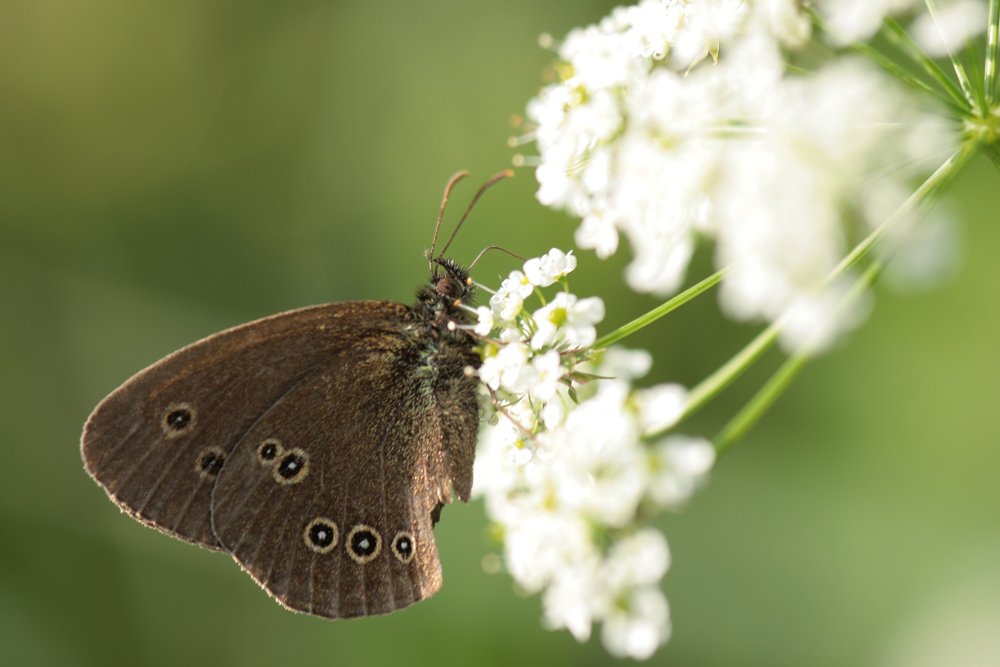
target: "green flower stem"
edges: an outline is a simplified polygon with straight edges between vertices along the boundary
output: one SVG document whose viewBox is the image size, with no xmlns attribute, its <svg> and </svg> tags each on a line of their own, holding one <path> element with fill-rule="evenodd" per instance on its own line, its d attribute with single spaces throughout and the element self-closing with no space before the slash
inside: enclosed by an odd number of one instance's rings
<svg viewBox="0 0 1000 667">
<path fill-rule="evenodd" d="M 594 344 L 593 349 L 603 349 L 646 326 L 714 286 L 729 272 L 729 268 L 724 268 L 661 305 L 651 311 L 614 331 L 598 339 Z"/>
<path fill-rule="evenodd" d="M 923 81 L 915 77 L 890 58 L 867 43 L 855 41 L 850 43 L 849 48 L 866 57 L 907 84 L 933 96 L 959 116 L 965 115 L 968 111 L 966 103 L 961 99 L 957 100 L 950 95 L 930 86 Z M 827 24 L 819 13 L 809 8 L 805 8 L 813 23 L 822 31 L 834 37 L 842 42 L 848 42 L 846 38 Z"/>
<path fill-rule="evenodd" d="M 996 78 L 996 69 L 998 46 L 998 31 L 1000 31 L 1000 0 L 990 0 L 989 7 L 989 17 L 987 31 L 987 45 L 984 72 L 984 79 L 985 95 L 988 106 L 993 107 L 998 101 Z"/>
<path fill-rule="evenodd" d="M 939 192 L 941 186 L 953 177 L 973 152 L 974 145 L 966 144 L 943 164 L 891 215 L 850 253 L 831 273 L 821 285 L 825 287 L 841 277 L 868 253 L 896 222 L 933 192 Z M 776 341 L 781 329 L 780 323 L 776 321 L 759 334 L 740 352 L 690 391 L 682 413 L 681 421 L 694 413 L 722 391 L 744 372 Z M 786 380 L 790 381 L 797 371 L 798 362 L 793 362 L 791 357 L 786 363 L 785 373 L 792 373 Z"/>
<path fill-rule="evenodd" d="M 983 74 L 979 69 L 976 52 L 972 40 L 968 40 L 965 45 L 966 57 L 968 61 L 971 81 L 975 98 L 979 109 L 988 109 L 989 105 L 985 95 L 985 78 Z"/>
<path fill-rule="evenodd" d="M 723 429 L 712 441 L 718 456 L 722 455 L 751 429 L 781 394 L 791 383 L 807 362 L 811 352 L 804 347 L 788 358 L 747 404 Z"/>
<path fill-rule="evenodd" d="M 964 67 L 952 51 L 951 47 L 944 39 L 944 35 L 940 34 L 943 41 L 954 70 L 962 88 L 963 93 L 974 109 L 979 107 L 974 91 Z M 939 26 L 939 35 L 940 33 L 940 24 L 936 6 L 933 0 L 924 0 L 933 21 Z"/>
<path fill-rule="evenodd" d="M 954 153 L 884 221 L 866 238 L 853 249 L 824 281 L 823 286 L 828 285 L 841 277 L 872 249 L 878 241 L 882 239 L 891 228 L 916 205 L 933 192 L 939 192 L 941 187 L 953 178 L 973 153 L 975 144 L 967 143 Z"/>
<path fill-rule="evenodd" d="M 850 45 L 853 50 L 870 59 L 880 66 L 906 83 L 923 92 L 928 93 L 945 105 L 954 113 L 960 116 L 966 114 L 967 110 L 964 105 L 956 104 L 955 99 L 912 75 L 895 62 L 866 43 L 856 42 Z"/>
<path fill-rule="evenodd" d="M 776 341 L 781 329 L 779 323 L 775 322 L 762 331 L 745 347 L 736 355 L 690 391 L 686 400 L 680 420 L 684 419 L 698 410 L 727 387 L 745 371 Z"/>
<path fill-rule="evenodd" d="M 943 69 L 921 49 L 900 24 L 887 15 L 884 20 L 884 25 L 882 31 L 886 38 L 904 53 L 942 87 L 953 100 L 958 103 L 966 114 L 972 111 L 969 102 Z"/>
<path fill-rule="evenodd" d="M 985 155 L 991 160 L 998 169 L 1000 169 L 1000 148 L 998 148 L 997 144 L 984 144 L 979 147 Z"/>
<path fill-rule="evenodd" d="M 786 71 L 791 73 L 800 75 L 805 76 L 813 76 L 817 73 L 812 71 L 786 62 L 784 65 Z"/>
<path fill-rule="evenodd" d="M 973 104 L 973 100 L 969 98 L 958 88 L 941 68 L 929 57 L 923 51 L 902 27 L 892 18 L 887 16 L 884 21 L 889 30 L 885 35 L 902 47 L 905 52 L 945 89 L 967 113 L 971 111 Z"/>
<path fill-rule="evenodd" d="M 713 441 L 719 457 L 743 437 L 761 418 L 790 384 L 815 352 L 813 345 L 805 344 L 789 357 L 745 406 L 720 432 Z M 876 261 L 869 265 L 842 300 L 841 308 L 847 307 L 851 303 L 874 281 L 881 269 L 881 263 Z"/>
</svg>

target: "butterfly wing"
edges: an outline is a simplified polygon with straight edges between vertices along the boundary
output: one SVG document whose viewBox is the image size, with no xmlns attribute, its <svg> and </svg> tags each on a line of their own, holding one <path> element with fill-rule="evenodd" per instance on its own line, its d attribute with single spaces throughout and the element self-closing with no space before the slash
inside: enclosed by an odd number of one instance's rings
<svg viewBox="0 0 1000 667">
<path fill-rule="evenodd" d="M 441 569 L 431 528 L 442 505 L 451 501 L 451 483 L 464 501 L 468 498 L 478 419 L 475 382 L 460 372 L 470 360 L 471 349 L 438 350 L 433 364 L 426 366 L 412 335 L 371 335 L 346 362 L 333 361 L 290 390 L 247 431 L 223 468 L 213 494 L 212 515 L 215 534 L 243 567 L 285 606 L 332 619 L 389 613 L 435 593 L 441 585 Z"/>
<path fill-rule="evenodd" d="M 211 491 L 236 443 L 275 403 L 319 369 L 347 361 L 359 334 L 397 329 L 410 311 L 404 304 L 371 301 L 330 304 L 291 311 L 224 331 L 181 349 L 132 377 L 97 406 L 84 428 L 81 447 L 86 469 L 119 507 L 137 519 L 164 532 L 211 549 L 222 547 L 211 528 Z"/>
</svg>

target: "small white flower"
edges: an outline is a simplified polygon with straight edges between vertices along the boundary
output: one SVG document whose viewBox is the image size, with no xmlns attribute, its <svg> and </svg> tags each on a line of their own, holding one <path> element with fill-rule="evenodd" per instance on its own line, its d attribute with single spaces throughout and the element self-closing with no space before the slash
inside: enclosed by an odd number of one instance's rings
<svg viewBox="0 0 1000 667">
<path fill-rule="evenodd" d="M 504 322 L 513 322 L 522 309 L 524 300 L 532 293 L 534 286 L 526 280 L 524 274 L 519 271 L 512 271 L 509 277 L 503 281 L 500 288 L 490 299 L 490 305 L 495 315 Z"/>
<path fill-rule="evenodd" d="M 480 367 L 478 373 L 480 380 L 495 391 L 499 388 L 500 379 L 503 369 L 500 361 L 495 354 L 486 358 Z"/>
<path fill-rule="evenodd" d="M 811 36 L 811 21 L 808 15 L 802 10 L 800 0 L 758 0 L 755 4 L 755 12 L 766 29 L 788 47 L 794 49 L 804 46 Z"/>
<path fill-rule="evenodd" d="M 521 441 L 516 441 L 514 446 L 512 446 L 508 453 L 508 456 L 511 462 L 516 466 L 522 466 L 530 462 L 533 457 L 533 453 L 531 449 L 525 447 Z"/>
<path fill-rule="evenodd" d="M 551 401 L 550 403 L 546 404 L 542 411 L 541 420 L 546 429 L 552 430 L 561 423 L 563 416 L 563 410 L 559 404 Z"/>
<path fill-rule="evenodd" d="M 621 540 L 612 546 L 601 568 L 599 575 L 604 587 L 613 592 L 620 592 L 639 585 L 654 584 L 660 581 L 667 571 L 670 563 L 670 553 L 666 539 L 660 531 L 654 528 L 646 528 Z"/>
<path fill-rule="evenodd" d="M 634 419 L 625 406 L 629 396 L 627 383 L 616 381 L 603 382 L 596 395 L 577 406 L 559 427 L 540 436 L 544 447 L 554 455 L 550 469 L 554 493 L 561 506 L 575 510 L 611 526 L 623 526 L 634 514 L 643 493 L 645 474 L 643 456 Z"/>
<path fill-rule="evenodd" d="M 589 640 L 593 618 L 593 604 L 596 596 L 595 585 L 596 558 L 574 566 L 562 568 L 555 573 L 553 580 L 545 592 L 542 599 L 545 625 L 550 629 L 567 628 L 578 642 L 584 642 Z"/>
<path fill-rule="evenodd" d="M 528 284 L 543 287 L 549 286 L 573 270 L 577 264 L 577 259 L 571 253 L 565 253 L 556 248 L 552 248 L 549 252 L 540 257 L 527 260 L 524 265 L 524 275 Z"/>
<path fill-rule="evenodd" d="M 496 325 L 495 322 L 493 312 L 490 307 L 480 306 L 477 309 L 478 322 L 474 329 L 475 334 L 482 336 L 488 336 Z"/>
<path fill-rule="evenodd" d="M 497 318 L 504 322 L 513 322 L 522 309 L 523 305 L 523 299 L 515 292 L 505 292 L 503 293 L 499 292 L 490 297 L 490 305 Z"/>
<path fill-rule="evenodd" d="M 678 384 L 662 384 L 653 387 L 635 392 L 635 400 L 639 409 L 639 424 L 644 434 L 651 434 L 663 431 L 672 426 L 680 419 L 688 393 L 686 388 Z"/>
<path fill-rule="evenodd" d="M 500 349 L 495 358 L 501 367 L 500 382 L 500 387 L 515 394 L 521 394 L 526 391 L 531 380 L 531 370 L 528 362 L 529 352 L 527 346 L 520 342 L 516 342 L 505 345 Z"/>
<path fill-rule="evenodd" d="M 645 376 L 649 371 L 652 365 L 652 357 L 647 351 L 638 349 L 632 350 L 617 346 L 613 346 L 604 351 L 600 358 L 596 374 L 600 376 L 609 377 L 626 380 L 633 380 Z"/>
<path fill-rule="evenodd" d="M 555 395 L 560 386 L 560 381 L 564 373 L 561 363 L 560 354 L 555 350 L 550 350 L 544 354 L 534 357 L 531 363 L 531 368 L 533 376 L 528 391 L 529 395 L 543 402 L 550 401 Z"/>
<path fill-rule="evenodd" d="M 866 40 L 873 36 L 881 26 L 884 19 L 887 15 L 905 12 L 914 6 L 920 0 L 819 0 L 816 4 L 819 11 L 824 15 L 832 30 L 831 38 L 839 45 L 847 44 L 853 41 Z"/>
<path fill-rule="evenodd" d="M 508 278 L 502 284 L 501 290 L 506 286 L 511 291 L 515 291 L 521 299 L 525 299 L 533 293 L 534 285 L 523 272 L 515 270 L 510 273 Z"/>
<path fill-rule="evenodd" d="M 988 23 L 988 11 L 987 4 L 981 0 L 957 0 L 953 2 L 940 5 L 936 18 L 928 12 L 918 15 L 911 28 L 911 34 L 919 46 L 929 55 L 936 58 L 948 55 L 949 51 L 954 53 L 966 42 L 984 31 Z"/>
<path fill-rule="evenodd" d="M 508 526 L 506 538 L 506 561 L 508 570 L 527 591 L 539 591 L 568 566 L 580 566 L 595 562 L 598 556 L 591 540 L 588 526 L 582 518 L 574 514 L 555 512 L 524 513 L 517 524 Z"/>
<path fill-rule="evenodd" d="M 618 247 L 619 237 L 614 218 L 610 218 L 610 212 L 603 207 L 592 211 L 583 218 L 580 227 L 576 230 L 574 238 L 580 247 L 588 249 L 593 249 L 599 258 L 605 259 L 614 254 Z"/>
<path fill-rule="evenodd" d="M 499 340 L 504 343 L 511 343 L 523 341 L 524 337 L 517 327 L 509 326 L 511 327 L 504 327 L 500 333 Z"/>
<path fill-rule="evenodd" d="M 528 363 L 529 352 L 526 346 L 520 342 L 514 342 L 503 346 L 496 354 L 485 359 L 479 370 L 479 378 L 495 391 L 501 388 L 509 392 L 520 394 L 526 390 L 531 379 L 530 367 Z"/>
<path fill-rule="evenodd" d="M 496 426 L 493 430 L 497 432 L 499 440 L 511 450 L 517 450 L 507 452 L 508 457 L 514 464 L 519 466 L 529 461 L 534 456 L 534 446 L 532 440 L 526 440 L 527 436 L 523 429 L 532 427 L 534 420 L 534 415 L 530 405 L 523 401 L 519 401 L 506 407 L 500 417 Z"/>
<path fill-rule="evenodd" d="M 553 301 L 533 314 L 533 319 L 537 326 L 537 330 L 531 341 L 532 348 L 536 350 L 557 343 L 566 343 L 572 348 L 582 348 L 592 345 L 596 339 L 595 324 L 603 320 L 605 312 L 603 301 L 598 297 L 579 299 L 574 295 L 564 292 L 559 292 Z"/>
<path fill-rule="evenodd" d="M 706 57 L 711 51 L 717 51 L 719 41 L 731 37 L 742 25 L 751 5 L 744 0 L 704 0 L 687 4 L 684 29 L 678 32 L 674 39 L 672 54 L 678 66 L 686 68 Z"/>
<path fill-rule="evenodd" d="M 683 505 L 691 496 L 710 470 L 716 460 L 716 452 L 711 443 L 701 438 L 678 435 L 673 435 L 666 438 L 651 448 L 649 453 L 651 469 L 649 487 L 649 495 L 652 500 L 662 507 L 674 509 Z"/>
<path fill-rule="evenodd" d="M 572 180 L 567 173 L 574 157 L 571 148 L 565 141 L 549 147 L 543 154 L 541 163 L 535 171 L 535 176 L 540 186 L 536 196 L 539 202 L 546 206 L 563 207 L 566 203 L 574 184 Z"/>
<path fill-rule="evenodd" d="M 585 103 L 574 107 L 568 112 L 566 121 L 571 131 L 580 136 L 586 146 L 592 147 L 607 139 L 617 131 L 622 119 L 619 111 L 616 96 L 607 90 L 596 90 Z"/>
<path fill-rule="evenodd" d="M 573 66 L 573 74 L 565 83 L 570 88 L 582 87 L 594 91 L 623 84 L 644 71 L 647 66 L 643 59 L 635 58 L 628 48 L 628 42 L 620 33 L 606 34 L 594 25 L 584 29 L 573 30 L 567 35 L 559 52 L 561 57 Z"/>
<path fill-rule="evenodd" d="M 684 8 L 682 3 L 671 3 L 654 0 L 645 0 L 636 6 L 626 8 L 626 17 L 631 29 L 626 32 L 624 37 L 635 55 L 656 60 L 664 58 L 670 49 L 671 41 L 684 20 Z"/>
<path fill-rule="evenodd" d="M 612 609 L 604 619 L 601 636 L 604 646 L 612 655 L 640 660 L 648 659 L 670 636 L 669 608 L 665 596 L 657 587 L 646 586 L 635 590 Z"/>
</svg>

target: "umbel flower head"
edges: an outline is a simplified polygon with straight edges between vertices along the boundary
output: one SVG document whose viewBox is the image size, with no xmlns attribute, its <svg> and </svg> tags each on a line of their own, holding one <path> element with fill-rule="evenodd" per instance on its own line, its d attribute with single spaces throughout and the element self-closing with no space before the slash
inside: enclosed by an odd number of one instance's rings
<svg viewBox="0 0 1000 667">
<path fill-rule="evenodd" d="M 678 421 L 687 392 L 682 386 L 670 384 L 635 390 L 629 383 L 647 372 L 652 360 L 645 351 L 593 350 L 597 325 L 604 317 L 604 304 L 598 297 L 579 298 L 568 291 L 566 276 L 577 266 L 574 255 L 553 249 L 544 256 L 526 261 L 522 271 L 513 271 L 490 300 L 490 307 L 479 307 L 476 332 L 486 338 L 479 375 L 489 395 L 486 405 L 493 418 L 483 434 L 476 462 L 474 494 L 485 497 L 487 511 L 502 541 L 507 571 L 524 590 L 542 593 L 545 624 L 552 628 L 567 628 L 580 642 L 589 638 L 593 622 L 603 622 L 601 637 L 610 653 L 644 660 L 653 654 L 670 633 L 668 606 L 659 584 L 670 563 L 666 537 L 649 523 L 659 510 L 681 508 L 713 465 L 716 451 L 706 440 L 682 436 L 657 436 Z M 542 289 L 558 283 L 564 288 L 546 301 Z M 529 297 L 541 305 L 532 311 L 526 304 Z"/>
<path fill-rule="evenodd" d="M 484 338 L 481 376 L 492 416 L 477 457 L 475 492 L 483 497 L 504 548 L 505 567 L 525 591 L 541 592 L 545 623 L 585 640 L 599 621 L 603 643 L 613 655 L 647 659 L 670 634 L 670 611 L 658 584 L 671 563 L 666 538 L 650 523 L 659 511 L 681 507 L 704 479 L 716 459 L 757 421 L 811 356 L 861 321 L 866 311 L 865 291 L 880 274 L 920 286 L 947 272 L 952 243 L 945 224 L 932 218 L 914 232 L 913 207 L 932 201 L 977 149 L 1000 166 L 1000 82 L 997 77 L 1000 0 L 991 0 L 983 83 L 971 82 L 953 49 L 985 25 L 982 0 L 923 0 L 929 12 L 916 18 L 911 35 L 888 15 L 913 8 L 916 0 L 647 0 L 616 9 L 598 24 L 571 31 L 556 47 L 558 79 L 528 104 L 528 132 L 512 143 L 537 142 L 538 200 L 579 217 L 576 242 L 603 258 L 617 251 L 622 234 L 634 253 L 625 278 L 635 290 L 665 294 L 678 290 L 697 242 L 710 239 L 719 271 L 605 338 L 595 338 L 604 303 L 569 293 L 566 276 L 577 266 L 573 255 L 555 249 L 509 275 L 486 307 L 479 308 L 476 332 Z M 736 319 L 772 322 L 745 349 L 690 391 L 672 383 L 637 390 L 632 382 L 647 372 L 652 359 L 645 352 L 602 348 L 719 283 L 722 309 Z M 712 442 L 671 432 L 681 418 L 698 409 L 735 379 L 778 337 L 792 354 Z M 939 88 L 919 79 L 869 44 L 852 44 L 886 71 L 832 49 L 809 49 L 809 73 L 797 66 L 794 52 L 810 40 L 814 22 L 834 47 L 869 37 L 880 25 Z M 898 82 L 926 92 L 935 113 L 923 110 Z M 959 83 L 955 84 L 927 53 L 947 53 Z M 925 159 L 933 159 L 933 173 L 910 194 L 906 181 L 927 169 Z M 564 288 L 554 296 L 541 290 L 558 283 Z M 886 256 L 895 260 L 883 274 Z"/>
<path fill-rule="evenodd" d="M 788 53 L 802 47 L 810 38 L 812 23 L 797 0 L 644 0 L 637 5 L 617 8 L 598 24 L 571 31 L 557 47 L 559 81 L 543 89 L 526 107 L 538 149 L 538 201 L 581 218 L 575 241 L 605 258 L 617 251 L 623 234 L 634 253 L 625 278 L 634 290 L 668 295 L 680 287 L 698 238 L 714 238 L 716 265 L 730 268 L 719 293 L 724 312 L 738 320 L 782 321 L 784 347 L 795 350 L 807 341 L 820 349 L 863 319 L 864 307 L 846 312 L 838 306 L 851 276 L 830 284 L 824 282 L 845 255 L 858 229 L 879 224 L 872 202 L 906 191 L 905 181 L 957 143 L 958 125 L 923 111 L 892 77 L 859 57 L 833 57 L 811 76 L 788 72 Z M 887 13 L 909 10 L 917 0 L 823 0 L 814 4 L 845 41 L 871 35 Z M 970 33 L 969 2 L 955 3 L 950 34 L 964 39 Z"/>
</svg>

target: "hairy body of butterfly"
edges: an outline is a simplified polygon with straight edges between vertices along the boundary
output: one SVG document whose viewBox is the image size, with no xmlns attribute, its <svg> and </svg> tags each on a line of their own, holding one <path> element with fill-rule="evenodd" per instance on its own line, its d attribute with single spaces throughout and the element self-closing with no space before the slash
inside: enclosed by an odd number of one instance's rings
<svg viewBox="0 0 1000 667">
<path fill-rule="evenodd" d="M 433 594 L 441 587 L 441 569 L 432 529 L 453 488 L 461 500 L 468 502 L 479 417 L 477 381 L 469 369 L 480 366 L 474 338 L 461 327 L 471 319 L 463 306 L 475 297 L 467 272 L 451 260 L 432 260 L 444 270 L 418 291 L 415 305 L 375 301 L 337 303 L 287 312 L 230 329 L 183 348 L 134 376 L 99 404 L 85 426 L 81 446 L 86 469 L 122 510 L 149 526 L 207 548 L 226 551 L 284 606 L 331 619 L 389 613 Z"/>
</svg>

